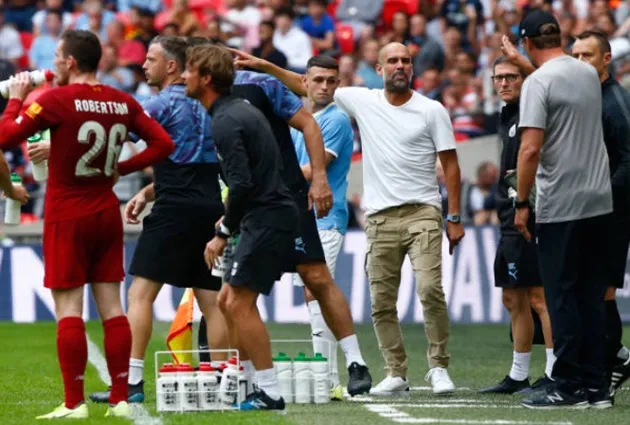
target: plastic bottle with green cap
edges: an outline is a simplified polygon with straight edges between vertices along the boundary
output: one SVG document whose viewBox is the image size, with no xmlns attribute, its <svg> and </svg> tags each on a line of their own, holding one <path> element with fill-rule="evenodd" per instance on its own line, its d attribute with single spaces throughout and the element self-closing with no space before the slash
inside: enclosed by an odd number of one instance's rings
<svg viewBox="0 0 630 425">
<path fill-rule="evenodd" d="M 312 388 L 313 376 L 311 368 L 312 358 L 307 357 L 304 353 L 300 353 L 294 358 L 293 367 L 293 373 L 295 388 L 295 403 L 300 404 L 306 404 L 311 403 L 312 395 Z"/>
<path fill-rule="evenodd" d="M 47 159 L 39 162 L 31 162 L 33 179 L 38 182 L 43 182 L 47 180 L 48 176 L 48 164 Z M 38 143 L 44 141 L 45 141 L 43 134 L 37 133 L 27 139 L 28 144 Z"/>
<path fill-rule="evenodd" d="M 21 204 L 19 201 L 8 198 L 6 199 L 4 222 L 7 225 L 19 225 L 21 221 Z M 22 186 L 22 179 L 16 173 L 12 173 L 11 179 L 13 186 Z"/>
<path fill-rule="evenodd" d="M 293 388 L 293 372 L 292 359 L 281 351 L 278 355 L 272 358 L 274 367 L 279 384 L 280 389 L 280 393 L 286 403 L 294 403 Z"/>
<path fill-rule="evenodd" d="M 330 402 L 330 387 L 331 389 L 330 379 L 329 360 L 320 353 L 315 353 L 314 357 L 311 360 L 311 368 L 313 375 L 313 400 L 315 404 L 322 404 Z"/>
</svg>

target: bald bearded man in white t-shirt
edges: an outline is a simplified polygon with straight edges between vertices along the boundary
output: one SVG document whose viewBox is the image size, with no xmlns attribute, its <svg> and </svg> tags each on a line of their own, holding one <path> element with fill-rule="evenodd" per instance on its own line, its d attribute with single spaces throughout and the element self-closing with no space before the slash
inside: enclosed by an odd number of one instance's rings
<svg viewBox="0 0 630 425">
<path fill-rule="evenodd" d="M 461 180 L 452 126 L 447 112 L 441 104 L 409 89 L 412 78 L 412 59 L 407 47 L 398 43 L 390 43 L 381 49 L 377 71 L 383 78 L 385 89 L 371 89 L 356 87 L 338 88 L 335 94 L 335 103 L 357 121 L 362 138 L 364 191 L 366 210 L 366 230 L 368 241 L 366 268 L 369 277 L 373 324 L 389 375 L 369 392 L 374 395 L 397 395 L 408 393 L 407 360 L 396 307 L 402 264 L 408 254 L 416 276 L 417 292 L 423 307 L 425 330 L 429 343 L 427 355 L 430 369 L 427 378 L 436 394 L 450 394 L 456 389 L 447 372 L 450 356 L 447 349 L 449 333 L 449 318 L 441 280 L 442 227 L 441 199 L 436 174 L 436 161 L 439 156 L 445 175 L 448 195 L 448 211 L 446 228 L 450 254 L 465 234 L 460 215 Z M 236 64 L 261 70 L 277 77 L 298 94 L 306 95 L 301 76 L 239 51 L 234 51 L 238 56 Z"/>
</svg>

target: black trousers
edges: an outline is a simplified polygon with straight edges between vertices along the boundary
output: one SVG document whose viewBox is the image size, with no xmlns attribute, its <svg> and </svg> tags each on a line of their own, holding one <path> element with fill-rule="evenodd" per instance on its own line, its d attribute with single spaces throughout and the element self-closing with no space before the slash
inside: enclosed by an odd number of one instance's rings
<svg viewBox="0 0 630 425">
<path fill-rule="evenodd" d="M 605 326 L 606 322 L 604 298 L 609 281 L 607 262 L 607 221 L 611 218 L 607 215 L 567 222 L 537 224 L 537 230 L 540 270 L 545 292 L 547 307 L 550 315 L 554 344 L 554 352 L 557 358 L 552 374 L 560 388 L 571 391 L 582 388 L 601 389 L 606 388 L 605 361 Z"/>
</svg>

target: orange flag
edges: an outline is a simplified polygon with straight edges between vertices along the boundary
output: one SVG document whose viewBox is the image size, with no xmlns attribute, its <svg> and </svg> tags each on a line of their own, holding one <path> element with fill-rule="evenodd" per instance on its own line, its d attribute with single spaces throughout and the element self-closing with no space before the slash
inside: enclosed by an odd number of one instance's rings
<svg viewBox="0 0 630 425">
<path fill-rule="evenodd" d="M 185 291 L 168 334 L 166 344 L 176 364 L 185 363 L 192 364 L 192 353 L 174 353 L 174 351 L 185 350 L 192 350 L 193 322 L 194 296 L 192 288 L 185 289 Z"/>
</svg>

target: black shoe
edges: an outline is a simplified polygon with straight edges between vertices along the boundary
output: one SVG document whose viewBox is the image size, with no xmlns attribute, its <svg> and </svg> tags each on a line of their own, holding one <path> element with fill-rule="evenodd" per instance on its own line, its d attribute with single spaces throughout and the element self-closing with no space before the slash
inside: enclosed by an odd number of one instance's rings
<svg viewBox="0 0 630 425">
<path fill-rule="evenodd" d="M 513 394 L 519 391 L 530 387 L 529 379 L 519 381 L 512 379 L 508 374 L 502 381 L 497 384 L 487 388 L 481 389 L 478 393 L 489 394 Z"/>
<path fill-rule="evenodd" d="M 546 392 L 548 388 L 555 388 L 555 381 L 551 379 L 545 374 L 544 376 L 536 380 L 529 388 L 525 388 L 517 392 L 517 394 L 527 397 L 531 397 L 537 393 L 542 393 Z"/>
<path fill-rule="evenodd" d="M 630 356 L 628 359 L 615 366 L 612 371 L 610 391 L 611 395 L 614 396 L 617 390 L 622 386 L 624 382 L 630 378 Z"/>
<path fill-rule="evenodd" d="M 369 372 L 368 367 L 364 365 L 360 365 L 356 362 L 353 362 L 348 368 L 349 376 L 349 380 L 347 388 L 348 393 L 352 396 L 362 394 L 369 393 L 372 386 L 372 378 Z"/>
<path fill-rule="evenodd" d="M 128 403 L 143 403 L 145 398 L 143 389 L 144 381 L 141 381 L 137 384 L 128 384 Z M 93 393 L 89 395 L 89 399 L 93 402 L 98 403 L 108 403 L 109 401 L 111 386 L 107 391 L 103 392 L 99 392 Z"/>
<path fill-rule="evenodd" d="M 609 389 L 593 390 L 589 389 L 587 392 L 587 396 L 590 407 L 596 409 L 605 409 L 613 407 L 614 403 L 614 397 L 610 393 Z"/>
<path fill-rule="evenodd" d="M 281 396 L 277 401 L 268 396 L 264 391 L 259 389 L 250 397 L 245 401 L 240 404 L 240 410 L 244 411 L 261 410 L 285 410 L 285 401 Z"/>
<path fill-rule="evenodd" d="M 571 392 L 564 391 L 559 388 L 553 388 L 549 387 L 546 392 L 534 394 L 531 398 L 526 399 L 522 401 L 522 405 L 527 408 L 534 409 L 557 409 L 561 408 L 574 409 L 585 409 L 589 407 L 589 403 L 587 395 L 584 390 L 578 390 Z"/>
</svg>

